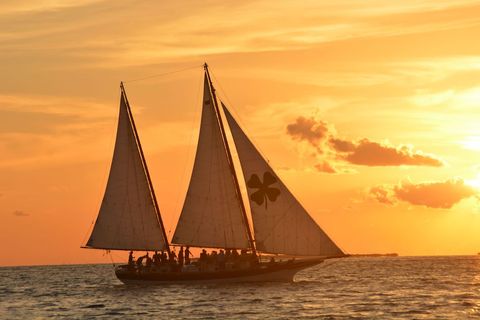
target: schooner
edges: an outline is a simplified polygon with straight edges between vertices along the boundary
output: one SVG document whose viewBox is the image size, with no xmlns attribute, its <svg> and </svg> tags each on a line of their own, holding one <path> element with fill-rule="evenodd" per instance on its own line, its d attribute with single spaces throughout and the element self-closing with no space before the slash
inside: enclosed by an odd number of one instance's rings
<svg viewBox="0 0 480 320">
<path fill-rule="evenodd" d="M 320 263 L 329 258 L 344 257 L 344 253 L 317 224 L 285 185 L 241 128 L 224 103 L 217 99 L 208 68 L 205 63 L 203 103 L 198 144 L 190 182 L 181 213 L 171 243 L 168 240 L 138 134 L 123 83 L 121 83 L 120 109 L 114 153 L 106 189 L 95 225 L 85 247 L 95 249 L 141 251 L 170 251 L 171 245 L 207 248 L 245 250 L 255 257 L 259 254 L 286 255 L 296 257 L 285 262 L 256 263 L 246 267 L 206 271 L 191 267 L 187 269 L 145 268 L 138 269 L 131 265 L 119 265 L 115 271 L 118 278 L 125 283 L 148 281 L 291 281 L 298 271 Z M 247 190 L 251 219 L 247 215 L 246 204 L 242 196 L 239 180 L 232 153 L 235 147 Z M 227 139 L 228 128 L 233 139 L 234 147 Z"/>
</svg>

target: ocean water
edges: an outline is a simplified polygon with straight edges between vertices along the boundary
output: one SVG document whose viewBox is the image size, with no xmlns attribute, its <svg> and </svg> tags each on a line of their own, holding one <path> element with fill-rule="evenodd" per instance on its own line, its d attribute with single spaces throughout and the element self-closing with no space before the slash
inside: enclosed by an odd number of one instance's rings
<svg viewBox="0 0 480 320">
<path fill-rule="evenodd" d="M 143 285 L 127 286 L 116 280 L 112 265 L 82 265 L 15 267 L 0 268 L 0 319 L 218 319 L 427 319 L 461 319 L 480 318 L 480 256 L 463 256 L 459 257 L 399 257 L 353 258 L 333 260 L 298 273 L 293 283 L 196 284 Z"/>
</svg>

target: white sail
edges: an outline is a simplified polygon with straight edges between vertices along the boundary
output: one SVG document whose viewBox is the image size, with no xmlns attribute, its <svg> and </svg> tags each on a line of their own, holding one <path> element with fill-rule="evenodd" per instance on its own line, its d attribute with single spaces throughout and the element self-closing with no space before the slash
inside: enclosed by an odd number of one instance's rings
<svg viewBox="0 0 480 320">
<path fill-rule="evenodd" d="M 207 77 L 205 74 L 202 116 L 198 144 L 192 175 L 182 211 L 173 238 L 172 243 L 201 247 L 248 248 L 248 241 L 239 200 L 236 190 L 219 124 L 214 107 L 214 102 Z"/>
<path fill-rule="evenodd" d="M 222 102 L 223 108 L 236 146 L 246 183 L 253 221 L 256 245 L 257 250 L 262 252 L 303 256 L 340 256 L 344 254 L 311 217 L 286 187 L 242 130 Z"/>
<path fill-rule="evenodd" d="M 135 137 L 132 120 L 130 116 L 125 95 L 122 91 L 115 148 L 108 181 L 99 214 L 90 237 L 87 243 L 87 247 L 106 249 L 135 250 L 162 250 L 166 248 L 167 240 L 163 237 L 163 232 L 155 206 L 153 198 L 137 141 Z"/>
</svg>

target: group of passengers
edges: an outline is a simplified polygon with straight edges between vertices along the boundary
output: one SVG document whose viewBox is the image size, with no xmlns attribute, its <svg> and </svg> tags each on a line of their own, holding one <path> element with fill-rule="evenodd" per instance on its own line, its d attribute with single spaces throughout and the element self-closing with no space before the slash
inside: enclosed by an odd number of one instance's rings
<svg viewBox="0 0 480 320">
<path fill-rule="evenodd" d="M 235 250 L 226 249 L 226 251 L 220 250 L 217 254 L 217 251 L 212 251 L 209 255 L 204 248 L 200 255 L 198 262 L 198 266 L 200 271 L 217 271 L 222 270 L 243 269 L 257 266 L 259 262 L 258 257 L 255 253 L 251 252 L 251 253 L 246 250 L 241 250 L 240 254 Z"/>
<path fill-rule="evenodd" d="M 257 266 L 259 262 L 258 257 L 255 253 L 251 253 L 242 249 L 240 254 L 234 249 L 229 249 L 217 251 L 213 251 L 210 253 L 203 249 L 198 260 L 194 262 L 191 261 L 192 254 L 189 247 L 185 248 L 181 247 L 177 256 L 175 252 L 171 250 L 166 252 L 162 250 L 161 252 L 155 251 L 152 257 L 147 253 L 135 260 L 132 250 L 130 251 L 128 261 L 128 266 L 139 271 L 143 270 L 147 271 L 153 269 L 167 271 L 197 270 L 200 271 L 215 271 L 239 269 L 243 269 Z"/>
<path fill-rule="evenodd" d="M 184 264 L 189 265 L 190 263 L 190 258 L 192 255 L 188 246 L 184 249 L 182 246 L 177 257 L 176 253 L 172 250 L 166 252 L 162 250 L 161 252 L 155 251 L 152 257 L 150 257 L 148 251 L 144 256 L 140 256 L 136 261 L 131 250 L 129 254 L 128 265 L 131 267 L 135 267 L 139 270 L 145 268 L 149 269 L 155 267 L 161 267 L 166 268 L 172 270 L 181 270 Z"/>
</svg>

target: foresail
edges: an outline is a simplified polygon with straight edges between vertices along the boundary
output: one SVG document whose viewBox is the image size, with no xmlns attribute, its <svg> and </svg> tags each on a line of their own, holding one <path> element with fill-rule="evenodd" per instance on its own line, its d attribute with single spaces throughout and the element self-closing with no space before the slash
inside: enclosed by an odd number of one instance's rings
<svg viewBox="0 0 480 320">
<path fill-rule="evenodd" d="M 207 78 L 205 75 L 202 117 L 198 145 L 192 175 L 182 211 L 171 243 L 201 247 L 248 248 L 248 240 L 240 206 L 219 125 L 213 103 L 213 99 Z"/>
<path fill-rule="evenodd" d="M 87 247 L 106 249 L 133 250 L 164 250 L 167 246 L 167 241 L 164 236 L 151 192 L 138 145 L 135 136 L 132 121 L 130 117 L 125 96 L 122 92 L 120 105 L 119 118 L 114 153 L 106 189 L 99 214 L 90 237 L 87 243 Z"/>
<path fill-rule="evenodd" d="M 236 147 L 246 183 L 253 221 L 256 246 L 257 250 L 262 252 L 303 256 L 340 256 L 344 254 L 310 216 L 294 196 L 290 192 L 239 126 L 223 103 L 222 104 Z"/>
</svg>

